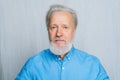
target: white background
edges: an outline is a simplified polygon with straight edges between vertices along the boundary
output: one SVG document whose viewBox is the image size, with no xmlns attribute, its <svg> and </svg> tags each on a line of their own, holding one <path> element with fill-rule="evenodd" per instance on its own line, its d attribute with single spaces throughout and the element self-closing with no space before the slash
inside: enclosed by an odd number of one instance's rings
<svg viewBox="0 0 120 80">
<path fill-rule="evenodd" d="M 62 4 L 70 7 L 77 11 L 78 19 L 78 26 L 75 38 L 74 37 L 74 42 L 75 46 L 79 49 L 87 52 L 98 57 L 103 65 L 109 76 L 111 80 L 119 80 L 120 78 L 120 0 L 0 0 L 0 80 L 14 80 L 14 79 L 28 58 L 33 55 L 44 49 L 48 48 L 49 47 L 49 43 L 47 31 L 45 23 L 45 18 L 46 12 L 51 4 Z"/>
</svg>

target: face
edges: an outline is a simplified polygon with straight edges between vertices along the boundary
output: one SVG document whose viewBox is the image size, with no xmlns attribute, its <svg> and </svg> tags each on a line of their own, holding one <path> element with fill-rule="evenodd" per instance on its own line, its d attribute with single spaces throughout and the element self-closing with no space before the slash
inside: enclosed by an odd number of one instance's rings
<svg viewBox="0 0 120 80">
<path fill-rule="evenodd" d="M 68 12 L 58 11 L 60 12 L 55 12 L 51 15 L 50 20 L 49 28 L 48 29 L 49 37 L 50 41 L 51 41 L 57 45 L 58 46 L 66 45 L 65 44 L 66 42 L 70 42 L 71 44 L 75 31 L 75 29 L 72 17 L 72 14 Z"/>
</svg>

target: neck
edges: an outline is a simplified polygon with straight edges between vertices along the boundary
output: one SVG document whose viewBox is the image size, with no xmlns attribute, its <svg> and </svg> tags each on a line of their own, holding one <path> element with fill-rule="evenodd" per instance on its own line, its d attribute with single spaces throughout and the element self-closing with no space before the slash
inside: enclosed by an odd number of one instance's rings
<svg viewBox="0 0 120 80">
<path fill-rule="evenodd" d="M 61 55 L 58 56 L 62 59 L 64 59 L 64 58 L 67 54 L 68 53 Z"/>
</svg>

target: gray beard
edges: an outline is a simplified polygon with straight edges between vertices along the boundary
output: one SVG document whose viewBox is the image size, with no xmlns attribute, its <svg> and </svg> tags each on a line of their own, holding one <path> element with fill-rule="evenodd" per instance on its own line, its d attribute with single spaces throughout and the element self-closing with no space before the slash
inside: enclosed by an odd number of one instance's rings
<svg viewBox="0 0 120 80">
<path fill-rule="evenodd" d="M 53 54 L 58 55 L 64 55 L 70 51 L 72 47 L 72 43 L 66 42 L 64 46 L 58 46 L 54 43 L 51 41 L 50 44 L 50 50 Z"/>
</svg>

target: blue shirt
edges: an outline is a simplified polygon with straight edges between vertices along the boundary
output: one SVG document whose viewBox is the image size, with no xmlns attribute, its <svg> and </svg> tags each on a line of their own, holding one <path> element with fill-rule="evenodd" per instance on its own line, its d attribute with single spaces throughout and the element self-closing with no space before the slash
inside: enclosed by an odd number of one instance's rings
<svg viewBox="0 0 120 80">
<path fill-rule="evenodd" d="M 29 59 L 23 67 L 21 71 L 18 75 L 15 80 L 109 80 L 109 78 L 103 67 L 98 59 L 94 56 L 88 54 L 72 47 L 72 48 L 69 53 L 65 56 L 63 60 L 58 56 L 53 54 L 49 49 L 41 51 L 40 53 L 30 58 Z"/>
</svg>

